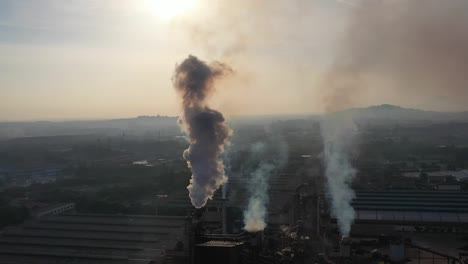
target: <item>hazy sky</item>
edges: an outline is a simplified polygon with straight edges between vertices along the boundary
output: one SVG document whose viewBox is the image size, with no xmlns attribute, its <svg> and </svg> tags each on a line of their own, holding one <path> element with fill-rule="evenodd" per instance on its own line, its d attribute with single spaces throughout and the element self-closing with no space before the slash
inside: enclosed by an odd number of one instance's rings
<svg viewBox="0 0 468 264">
<path fill-rule="evenodd" d="M 235 73 L 217 84 L 217 93 L 212 100 L 213 105 L 228 114 L 280 114 L 321 112 L 329 109 L 387 103 L 438 110 L 468 110 L 467 82 L 460 79 L 451 93 L 443 89 L 448 80 L 460 78 L 466 68 L 464 63 L 451 63 L 450 56 L 466 61 L 466 46 L 463 38 L 454 38 L 441 29 L 448 42 L 460 41 L 460 54 L 442 53 L 435 58 L 448 58 L 446 64 L 415 73 L 416 78 L 409 77 L 410 66 L 418 68 L 428 64 L 436 46 L 420 54 L 413 49 L 431 40 L 427 39 L 401 37 L 414 32 L 402 30 L 389 32 L 390 40 L 380 33 L 394 27 L 409 28 L 418 32 L 420 27 L 406 27 L 411 24 L 434 22 L 431 26 L 438 28 L 446 26 L 436 22 L 445 16 L 464 0 L 437 1 L 447 3 L 443 13 L 435 0 L 428 0 L 420 20 L 404 20 L 420 10 L 406 3 L 411 0 L 388 0 L 393 6 L 377 6 L 367 3 L 375 0 L 150 0 L 0 0 L 0 120 L 43 120 L 128 117 L 140 115 L 178 115 L 179 109 L 171 78 L 176 64 L 191 54 L 207 61 L 219 60 L 231 65 Z M 454 25 L 464 24 L 468 10 L 464 9 L 452 19 Z M 452 32 L 455 37 L 467 34 L 465 25 Z M 412 63 L 402 59 L 407 46 L 413 56 L 409 56 Z M 437 76 L 418 83 L 425 73 Z M 404 75 L 397 70 L 401 64 L 408 65 Z M 439 77 L 435 73 L 443 69 L 451 69 Z M 402 18 L 400 24 L 393 23 L 392 17 Z M 423 55 L 426 59 L 423 64 L 416 63 Z M 341 93 L 343 84 L 351 89 Z M 447 45 L 443 51 L 453 50 L 453 46 Z M 368 49 L 371 57 L 363 59 Z M 368 28 L 366 21 L 377 26 Z M 420 86 L 430 89 L 418 88 L 411 92 L 407 91 Z"/>
</svg>

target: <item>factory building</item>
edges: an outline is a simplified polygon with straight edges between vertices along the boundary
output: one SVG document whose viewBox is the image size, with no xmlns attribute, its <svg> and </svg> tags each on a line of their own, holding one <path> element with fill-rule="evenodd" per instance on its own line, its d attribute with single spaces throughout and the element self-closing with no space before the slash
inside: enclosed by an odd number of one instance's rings
<svg viewBox="0 0 468 264">
<path fill-rule="evenodd" d="M 443 192 L 439 191 L 427 192 L 420 191 L 410 192 L 395 192 L 357 192 L 356 197 L 351 204 L 355 210 L 355 223 L 378 223 L 401 224 L 431 224 L 444 225 L 448 224 L 453 225 L 464 225 L 468 224 L 468 193 L 462 192 Z"/>
<path fill-rule="evenodd" d="M 397 263 L 461 263 L 461 255 L 466 244 L 463 238 L 468 232 L 468 193 L 449 191 L 445 192 L 441 191 L 357 191 L 352 202 L 355 213 L 355 217 L 350 236 L 354 251 L 374 251 L 381 255 L 389 256 L 391 260 Z M 322 220 L 322 224 L 326 225 L 331 229 L 338 229 L 333 223 L 337 221 L 331 215 L 331 222 L 327 222 L 326 213 Z"/>
<path fill-rule="evenodd" d="M 337 231 L 336 221 L 330 213 L 325 194 L 320 191 L 320 183 L 312 180 L 295 185 L 290 174 L 270 176 L 270 183 L 267 227 L 264 231 L 249 233 L 242 229 L 242 214 L 249 197 L 248 185 L 244 177 L 232 177 L 224 193 L 220 189 L 202 210 L 194 210 L 187 196 L 181 197 L 165 195 L 158 197 L 161 203 L 155 216 L 80 214 L 65 210 L 71 205 L 62 205 L 60 210 L 52 208 L 40 217 L 27 221 L 19 226 L 6 228 L 0 236 L 0 263 L 165 263 L 169 264 L 186 263 L 288 263 L 377 263 L 382 260 L 391 263 L 425 263 L 433 259 L 438 263 L 460 263 L 459 253 L 450 249 L 459 248 L 465 245 L 448 244 L 443 241 L 459 241 L 452 238 L 457 232 L 468 233 L 468 194 L 460 192 L 425 191 L 417 192 L 392 191 L 376 192 L 367 191 L 357 192 L 352 204 L 356 213 L 350 236 L 343 239 Z M 167 216 L 168 212 L 180 213 L 180 216 Z M 434 227 L 447 227 L 444 234 L 441 230 Z M 448 250 L 442 250 L 445 243 Z"/>
<path fill-rule="evenodd" d="M 76 214 L 47 215 L 39 219 L 28 221 L 17 227 L 7 227 L 0 236 L 0 263 L 139 263 L 143 264 L 150 263 L 162 263 L 166 250 L 184 250 L 184 230 L 186 221 L 186 217 L 140 216 L 117 215 Z"/>
</svg>

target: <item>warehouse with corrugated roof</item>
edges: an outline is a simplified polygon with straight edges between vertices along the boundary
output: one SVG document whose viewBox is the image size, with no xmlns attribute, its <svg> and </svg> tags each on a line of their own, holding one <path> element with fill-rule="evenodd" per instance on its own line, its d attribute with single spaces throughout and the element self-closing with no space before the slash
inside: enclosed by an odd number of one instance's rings
<svg viewBox="0 0 468 264">
<path fill-rule="evenodd" d="M 52 215 L 34 220 L 28 221 L 17 227 L 7 227 L 0 236 L 0 263 L 156 263 L 163 258 L 163 254 L 166 249 L 172 250 L 178 242 L 182 242 L 186 218 L 173 216 L 115 215 L 83 214 L 65 214 L 63 215 Z"/>
<path fill-rule="evenodd" d="M 468 193 L 461 192 L 419 191 L 410 192 L 404 191 L 367 192 L 357 192 L 355 198 L 351 204 L 355 210 L 355 223 L 371 222 L 375 223 L 379 222 L 383 223 L 406 224 L 416 223 L 419 224 L 468 224 Z"/>
</svg>

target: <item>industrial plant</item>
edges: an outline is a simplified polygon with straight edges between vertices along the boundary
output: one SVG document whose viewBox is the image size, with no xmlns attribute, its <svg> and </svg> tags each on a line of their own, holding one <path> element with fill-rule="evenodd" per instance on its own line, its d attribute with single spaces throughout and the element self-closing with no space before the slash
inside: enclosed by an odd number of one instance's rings
<svg viewBox="0 0 468 264">
<path fill-rule="evenodd" d="M 453 252 L 453 235 L 468 233 L 468 194 L 463 192 L 431 191 L 391 191 L 375 192 L 367 191 L 357 192 L 352 202 L 356 214 L 348 237 L 343 237 L 324 191 L 324 178 L 317 175 L 302 181 L 290 174 L 269 175 L 269 205 L 265 218 L 266 226 L 263 230 L 250 232 L 244 229 L 244 211 L 250 199 L 245 178 L 240 175 L 230 178 L 228 187 L 219 189 L 203 208 L 194 209 L 188 197 L 169 197 L 157 210 L 162 211 L 169 208 L 184 209 L 187 216 L 78 214 L 71 203 L 38 212 L 34 219 L 29 220 L 17 227 L 6 228 L 0 236 L 1 251 L 0 258 L 5 263 L 129 263 L 189 263 L 194 264 L 217 263 L 241 264 L 248 263 L 434 263 L 464 263 L 464 254 Z M 446 246 L 447 250 L 441 251 L 440 241 Z M 433 249 L 426 244 L 440 244 Z"/>
<path fill-rule="evenodd" d="M 0 264 L 437 264 L 468 264 L 468 0 L 277 0 L 269 1 L 235 0 L 74 0 L 0 0 Z"/>
</svg>

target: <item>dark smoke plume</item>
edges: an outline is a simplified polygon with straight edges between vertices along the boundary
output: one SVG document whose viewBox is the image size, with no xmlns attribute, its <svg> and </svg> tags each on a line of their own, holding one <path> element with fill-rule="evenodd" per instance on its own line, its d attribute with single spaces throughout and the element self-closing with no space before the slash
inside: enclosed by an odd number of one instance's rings
<svg viewBox="0 0 468 264">
<path fill-rule="evenodd" d="M 183 113 L 179 121 L 186 134 L 190 145 L 188 149 L 184 151 L 183 157 L 187 162 L 192 171 L 192 177 L 188 186 L 189 194 L 192 203 L 196 208 L 200 208 L 204 206 L 209 198 L 211 199 L 215 191 L 227 181 L 221 156 L 227 143 L 227 139 L 231 135 L 231 131 L 225 123 L 225 119 L 221 113 L 208 107 L 206 100 L 214 91 L 213 83 L 216 78 L 231 70 L 224 64 L 215 61 L 211 66 L 191 55 L 179 65 L 176 68 L 173 80 L 174 86 L 182 99 L 182 103 Z"/>
</svg>

